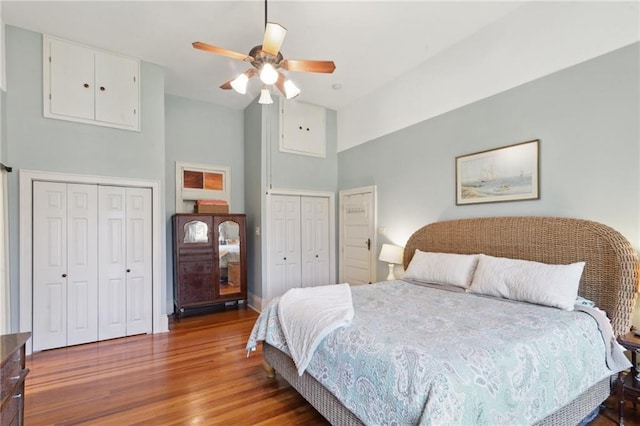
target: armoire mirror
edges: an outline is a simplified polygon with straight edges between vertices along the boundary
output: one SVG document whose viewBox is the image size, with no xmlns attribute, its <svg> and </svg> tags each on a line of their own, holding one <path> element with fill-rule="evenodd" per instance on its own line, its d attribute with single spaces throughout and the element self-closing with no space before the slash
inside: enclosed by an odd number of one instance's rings
<svg viewBox="0 0 640 426">
<path fill-rule="evenodd" d="M 184 224 L 184 243 L 208 243 L 208 228 L 207 224 L 201 221 L 190 221 Z"/>
<path fill-rule="evenodd" d="M 220 295 L 227 295 L 241 292 L 241 252 L 240 227 L 237 222 L 231 220 L 227 220 L 219 224 L 218 230 L 219 240 L 218 242 L 219 246 L 218 254 L 219 258 L 220 284 Z"/>
</svg>

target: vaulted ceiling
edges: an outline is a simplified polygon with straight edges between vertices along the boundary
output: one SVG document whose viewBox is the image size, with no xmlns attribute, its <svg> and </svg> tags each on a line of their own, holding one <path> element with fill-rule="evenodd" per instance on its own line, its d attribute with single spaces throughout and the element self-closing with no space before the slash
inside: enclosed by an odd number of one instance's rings
<svg viewBox="0 0 640 426">
<path fill-rule="evenodd" d="M 323 74 L 290 72 L 289 76 L 301 89 L 300 100 L 339 110 L 417 67 L 437 54 L 472 36 L 477 31 L 521 7 L 524 2 L 446 1 L 295 1 L 272 1 L 268 3 L 268 20 L 279 23 L 289 30 L 280 52 L 288 59 L 334 60 L 337 68 L 333 74 Z M 165 70 L 165 89 L 167 93 L 215 103 L 236 109 L 243 109 L 259 94 L 260 84 L 255 79 L 250 82 L 247 95 L 221 90 L 218 86 L 246 69 L 247 63 L 193 49 L 191 42 L 201 41 L 242 53 L 261 43 L 264 29 L 264 2 L 255 1 L 1 1 L 3 23 L 128 55 L 159 65 Z"/>
</svg>

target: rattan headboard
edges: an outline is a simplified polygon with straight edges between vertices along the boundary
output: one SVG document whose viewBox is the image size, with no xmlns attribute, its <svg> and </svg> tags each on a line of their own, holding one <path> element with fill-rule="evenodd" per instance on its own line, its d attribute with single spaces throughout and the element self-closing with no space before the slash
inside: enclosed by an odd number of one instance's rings
<svg viewBox="0 0 640 426">
<path fill-rule="evenodd" d="M 494 256 L 530 260 L 552 264 L 567 264 L 580 261 L 586 261 L 579 289 L 580 295 L 594 302 L 609 315 L 616 335 L 629 332 L 638 281 L 638 257 L 630 242 L 617 231 L 603 224 L 579 219 L 548 217 L 490 217 L 486 218 L 463 219 L 432 223 L 416 231 L 405 245 L 404 264 L 405 270 L 416 249 L 433 252 L 471 254 L 482 253 Z"/>
</svg>

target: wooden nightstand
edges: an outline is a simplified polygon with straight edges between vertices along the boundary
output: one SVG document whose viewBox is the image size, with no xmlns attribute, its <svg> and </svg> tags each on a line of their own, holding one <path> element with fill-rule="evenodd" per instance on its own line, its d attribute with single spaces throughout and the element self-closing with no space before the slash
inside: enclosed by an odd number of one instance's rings
<svg viewBox="0 0 640 426">
<path fill-rule="evenodd" d="M 619 343 L 631 352 L 631 358 L 632 366 L 629 372 L 620 372 L 618 376 L 617 392 L 619 405 L 619 424 L 624 425 L 623 411 L 625 399 L 633 402 L 634 410 L 640 396 L 640 373 L 637 368 L 637 353 L 640 349 L 640 337 L 631 332 L 617 338 Z"/>
</svg>

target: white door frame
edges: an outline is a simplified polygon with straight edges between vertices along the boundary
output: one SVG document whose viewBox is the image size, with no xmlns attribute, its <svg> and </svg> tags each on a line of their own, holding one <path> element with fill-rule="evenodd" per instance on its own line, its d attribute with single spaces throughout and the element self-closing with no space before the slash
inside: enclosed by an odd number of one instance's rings
<svg viewBox="0 0 640 426">
<path fill-rule="evenodd" d="M 344 282 L 344 233 L 343 229 L 344 219 L 344 198 L 351 195 L 366 193 L 371 193 L 372 195 L 373 212 L 372 217 L 373 221 L 370 256 L 370 282 L 376 282 L 377 260 L 376 252 L 377 250 L 377 189 L 375 185 L 363 187 L 347 189 L 339 191 L 339 216 L 340 220 L 339 227 L 339 281 Z"/>
<path fill-rule="evenodd" d="M 152 286 L 152 306 L 153 312 L 152 333 L 168 332 L 168 318 L 165 305 L 166 297 L 165 272 L 163 267 L 165 234 L 162 226 L 164 222 L 160 216 L 160 186 L 157 181 L 136 179 L 73 174 L 26 170 L 19 170 L 19 177 L 19 280 L 20 323 L 19 328 L 21 332 L 32 331 L 32 271 L 33 267 L 32 248 L 32 195 L 33 181 L 39 180 L 72 183 L 99 184 L 106 185 L 150 188 L 152 192 Z M 30 339 L 26 348 L 28 353 L 32 353 L 32 343 Z"/>
</svg>

